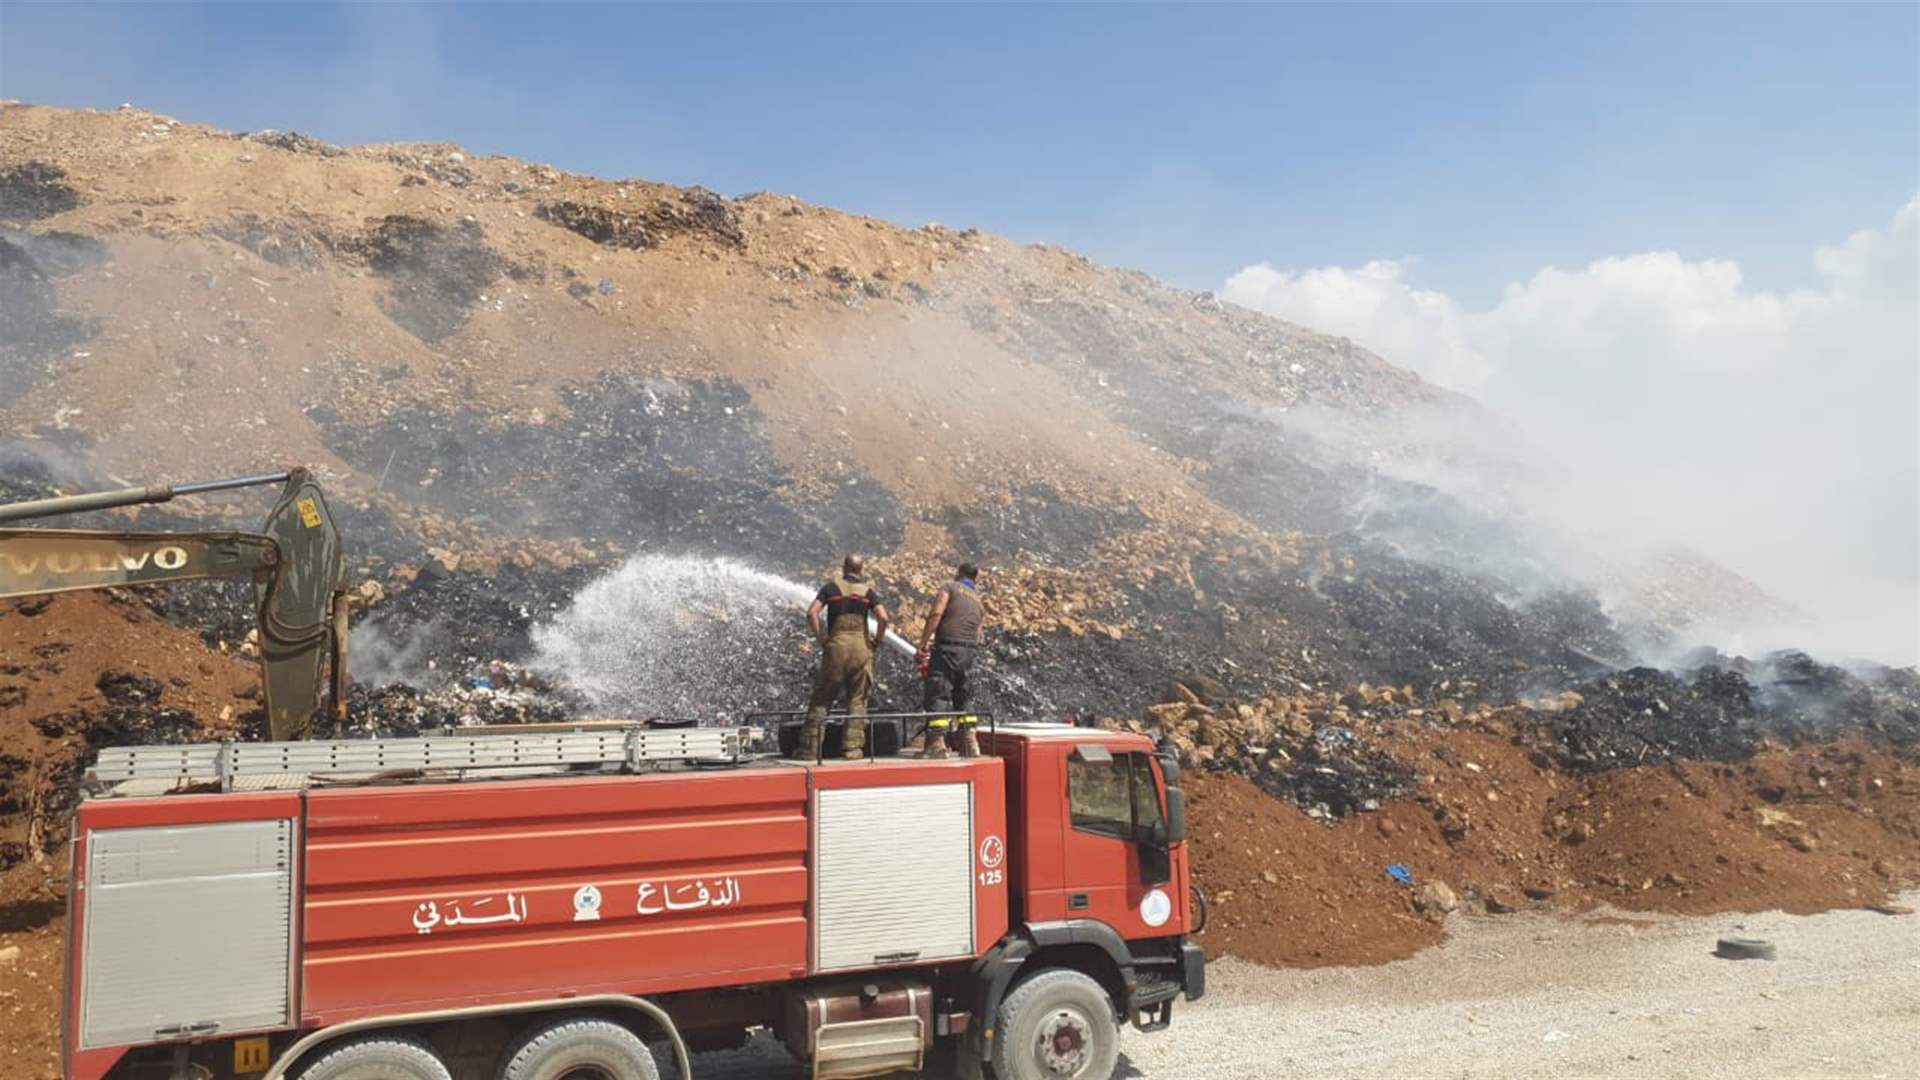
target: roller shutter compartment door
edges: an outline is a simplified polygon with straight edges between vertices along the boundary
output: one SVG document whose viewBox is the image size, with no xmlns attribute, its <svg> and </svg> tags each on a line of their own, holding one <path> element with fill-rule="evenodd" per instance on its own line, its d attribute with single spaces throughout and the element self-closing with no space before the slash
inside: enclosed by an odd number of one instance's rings
<svg viewBox="0 0 1920 1080">
<path fill-rule="evenodd" d="M 83 1047 L 126 1045 L 184 1033 L 204 1034 L 286 1026 L 290 1021 L 290 973 L 292 934 L 293 823 L 288 819 L 179 826 L 97 830 L 88 835 L 81 1039 Z"/>
<path fill-rule="evenodd" d="M 974 953 L 972 787 L 968 783 L 823 790 L 816 795 L 815 970 L 823 972 L 971 957 Z"/>
</svg>

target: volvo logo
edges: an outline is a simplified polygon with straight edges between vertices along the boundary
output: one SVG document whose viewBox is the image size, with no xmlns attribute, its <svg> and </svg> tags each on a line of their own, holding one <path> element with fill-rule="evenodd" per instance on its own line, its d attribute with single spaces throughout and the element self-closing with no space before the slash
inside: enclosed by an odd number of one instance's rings
<svg viewBox="0 0 1920 1080">
<path fill-rule="evenodd" d="M 185 547 L 171 545 L 138 552 L 117 551 L 113 552 L 68 550 L 23 555 L 0 551 L 0 556 L 13 574 L 24 576 L 40 572 L 55 574 L 94 573 L 134 573 L 147 569 L 149 565 L 160 570 L 178 570 L 186 567 L 189 556 Z"/>
</svg>

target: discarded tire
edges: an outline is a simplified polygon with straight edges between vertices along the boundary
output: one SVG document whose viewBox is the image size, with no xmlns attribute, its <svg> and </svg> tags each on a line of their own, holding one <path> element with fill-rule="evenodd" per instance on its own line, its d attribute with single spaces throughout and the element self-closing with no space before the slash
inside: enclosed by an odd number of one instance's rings
<svg viewBox="0 0 1920 1080">
<path fill-rule="evenodd" d="M 1775 946 L 1771 943 L 1760 939 L 1740 938 L 1723 938 L 1718 940 L 1714 954 L 1724 959 L 1740 960 L 1751 959 L 1774 960 L 1776 956 Z"/>
</svg>

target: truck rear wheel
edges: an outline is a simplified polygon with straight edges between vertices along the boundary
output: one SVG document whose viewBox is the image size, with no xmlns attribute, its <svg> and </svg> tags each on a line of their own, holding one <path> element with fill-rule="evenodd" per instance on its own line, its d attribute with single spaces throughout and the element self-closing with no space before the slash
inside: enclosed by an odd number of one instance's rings
<svg viewBox="0 0 1920 1080">
<path fill-rule="evenodd" d="M 634 1032 L 619 1023 L 600 1017 L 574 1017 L 534 1029 L 513 1046 L 500 1073 L 501 1080 L 658 1080 L 658 1071 L 648 1046 Z"/>
<path fill-rule="evenodd" d="M 411 1038 L 392 1035 L 375 1035 L 342 1042 L 328 1049 L 309 1065 L 297 1072 L 298 1080 L 452 1080 L 448 1068 L 426 1044 Z"/>
<path fill-rule="evenodd" d="M 997 1080 L 1109 1080 L 1117 1066 L 1119 1031 L 1111 1000 L 1105 989 L 1091 977 L 1075 970 L 1057 969 L 1039 973 L 1016 986 L 1001 1003 L 996 1018 L 998 1033 L 992 1062 Z"/>
</svg>

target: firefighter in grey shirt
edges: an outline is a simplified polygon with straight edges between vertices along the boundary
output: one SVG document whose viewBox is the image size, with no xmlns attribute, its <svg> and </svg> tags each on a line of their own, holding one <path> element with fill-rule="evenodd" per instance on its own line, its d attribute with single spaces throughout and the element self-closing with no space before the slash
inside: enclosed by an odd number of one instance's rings
<svg viewBox="0 0 1920 1080">
<path fill-rule="evenodd" d="M 972 563 L 961 563 L 954 578 L 937 593 L 922 631 L 917 656 L 924 677 L 922 711 L 933 713 L 942 697 L 949 698 L 954 717 L 936 717 L 928 722 L 923 757 L 946 758 L 950 747 L 965 757 L 979 756 L 975 717 L 965 712 L 971 697 L 971 669 L 982 640 L 985 611 L 978 594 L 978 568 Z"/>
</svg>

